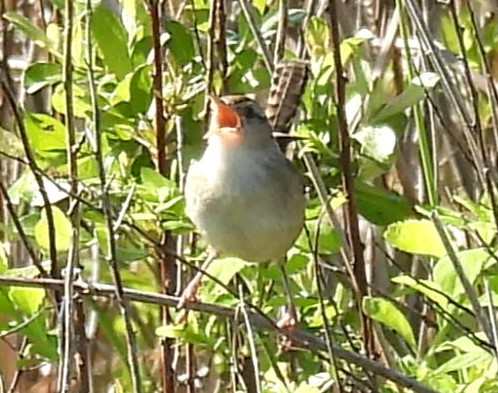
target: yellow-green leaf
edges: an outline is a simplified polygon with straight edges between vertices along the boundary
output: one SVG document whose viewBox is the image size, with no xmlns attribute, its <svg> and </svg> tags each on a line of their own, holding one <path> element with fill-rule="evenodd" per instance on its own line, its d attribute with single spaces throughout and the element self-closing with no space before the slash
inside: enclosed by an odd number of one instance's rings
<svg viewBox="0 0 498 393">
<path fill-rule="evenodd" d="M 393 246 L 403 251 L 414 254 L 429 255 L 439 257 L 446 255 L 446 251 L 437 231 L 433 223 L 428 220 L 407 220 L 402 222 L 397 222 L 389 226 L 384 234 L 384 238 Z"/>
<path fill-rule="evenodd" d="M 60 252 L 67 251 L 69 248 L 71 240 L 71 225 L 66 215 L 58 208 L 52 205 L 52 210 L 54 222 L 55 232 L 56 249 Z M 46 209 L 43 209 L 41 213 L 41 218 L 34 228 L 35 239 L 40 246 L 46 250 L 49 250 L 49 238 L 48 223 Z"/>
<path fill-rule="evenodd" d="M 413 348 L 416 348 L 414 335 L 411 327 L 407 320 L 401 311 L 389 301 L 383 298 L 365 297 L 363 300 L 363 308 L 366 314 L 372 318 L 393 329 Z"/>
</svg>

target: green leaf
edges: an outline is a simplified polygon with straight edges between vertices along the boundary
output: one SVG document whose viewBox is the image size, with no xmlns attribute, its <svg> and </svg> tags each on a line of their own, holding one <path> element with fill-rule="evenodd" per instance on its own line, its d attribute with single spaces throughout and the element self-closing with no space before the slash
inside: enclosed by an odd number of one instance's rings
<svg viewBox="0 0 498 393">
<path fill-rule="evenodd" d="M 73 85 L 73 106 L 75 117 L 83 118 L 87 117 L 87 113 L 91 113 L 92 109 L 89 99 L 89 95 L 88 91 L 76 85 Z M 52 94 L 51 101 L 52 105 L 56 111 L 62 114 L 66 113 L 66 104 L 65 93 L 64 88 L 62 84 L 56 85 Z"/>
<path fill-rule="evenodd" d="M 228 258 L 215 259 L 208 268 L 207 272 L 214 277 L 215 277 L 223 283 L 226 284 L 239 272 L 248 264 L 241 259 L 233 257 L 226 257 Z"/>
<path fill-rule="evenodd" d="M 15 305 L 18 310 L 27 315 L 31 315 L 38 311 L 44 300 L 45 296 L 45 290 L 40 288 L 32 288 L 14 287 L 9 288 L 9 297 Z"/>
<path fill-rule="evenodd" d="M 61 81 L 62 69 L 62 65 L 55 63 L 37 62 L 39 63 L 30 64 L 26 70 L 24 77 L 24 84 L 27 89 L 26 90 L 28 94 L 33 94 L 45 87 Z"/>
<path fill-rule="evenodd" d="M 132 77 L 130 81 L 130 88 L 131 106 L 135 114 L 139 113 L 143 113 L 147 111 L 151 104 L 152 95 L 152 91 L 151 87 L 152 81 L 151 75 L 152 67 L 149 65 L 143 65 L 134 72 Z"/>
<path fill-rule="evenodd" d="M 2 274 L 6 271 L 8 270 L 8 263 L 7 256 L 5 252 L 4 247 L 2 243 L 0 243 L 0 274 Z"/>
<path fill-rule="evenodd" d="M 376 298 L 367 296 L 363 298 L 363 309 L 367 315 L 376 320 L 393 329 L 410 345 L 412 349 L 416 348 L 415 338 L 411 327 L 403 313 L 388 300 L 381 298 Z"/>
<path fill-rule="evenodd" d="M 392 279 L 392 282 L 409 287 L 421 293 L 444 309 L 448 306 L 448 300 L 442 293 L 440 286 L 436 283 L 432 281 L 419 279 L 420 280 L 416 280 L 409 276 L 399 276 Z"/>
<path fill-rule="evenodd" d="M 166 30 L 169 34 L 169 37 L 167 41 L 167 46 L 171 53 L 178 63 L 182 66 L 192 61 L 195 56 L 195 50 L 191 34 L 186 27 L 176 21 L 168 20 L 166 23 Z"/>
<path fill-rule="evenodd" d="M 0 153 L 5 153 L 12 156 L 23 157 L 24 155 L 24 149 L 21 140 L 17 137 L 15 133 L 6 130 L 0 127 L 0 140 L 2 141 L 0 144 Z"/>
<path fill-rule="evenodd" d="M 329 38 L 330 36 L 328 27 L 326 22 L 321 18 L 315 17 L 317 16 L 312 16 L 309 20 L 305 34 L 305 39 L 313 58 L 319 56 L 325 53 L 329 50 Z"/>
<path fill-rule="evenodd" d="M 449 360 L 438 368 L 435 372 L 439 374 L 444 374 L 456 371 L 460 372 L 471 367 L 476 366 L 482 367 L 485 363 L 490 367 L 494 358 L 490 354 L 486 352 L 481 350 L 482 351 L 459 354 L 454 356 Z"/>
<path fill-rule="evenodd" d="M 62 57 L 60 53 L 56 50 L 56 44 L 49 39 L 43 30 L 38 27 L 32 23 L 29 19 L 17 12 L 7 12 L 3 14 L 3 18 L 4 18 L 13 24 L 16 28 L 25 33 L 28 38 L 34 41 L 34 43 L 43 48 L 48 49 L 51 53 L 60 58 Z"/>
<path fill-rule="evenodd" d="M 390 158 L 394 152 L 394 150 L 396 143 L 396 135 L 390 127 L 386 126 L 367 126 L 354 133 L 352 137 L 360 143 L 361 147 L 361 153 L 370 158 L 378 162 L 384 162 Z"/>
<path fill-rule="evenodd" d="M 140 171 L 141 183 L 138 188 L 139 195 L 145 199 L 162 204 L 170 200 L 178 195 L 178 189 L 176 183 L 164 177 L 155 170 L 148 167 L 142 167 Z M 180 200 L 175 200 L 168 208 L 176 204 Z"/>
<path fill-rule="evenodd" d="M 413 214 L 410 206 L 406 200 L 401 196 L 393 192 L 361 182 L 357 182 L 355 186 L 355 194 L 357 201 L 359 213 L 369 221 L 375 225 L 384 226 L 409 218 Z"/>
<path fill-rule="evenodd" d="M 335 229 L 329 225 L 328 221 L 322 218 L 318 229 L 318 220 L 311 220 L 307 223 L 313 248 L 318 247 L 318 253 L 330 254 L 338 252 L 341 246 L 339 235 Z M 311 252 L 308 237 L 305 231 L 302 231 L 296 242 L 296 246 L 302 250 L 307 252 Z"/>
<path fill-rule="evenodd" d="M 92 31 L 93 36 L 103 57 L 106 67 L 120 80 L 127 74 L 132 71 L 131 62 L 128 51 L 126 30 L 121 21 L 115 14 L 103 5 L 99 5 L 93 12 Z"/>
<path fill-rule="evenodd" d="M 460 280 L 457 275 L 452 262 L 446 255 L 438 261 L 433 271 L 434 277 L 434 281 L 440 285 L 442 290 L 447 294 L 453 297 L 455 297 L 465 292 Z M 483 248 L 479 248 L 477 249 L 467 250 L 457 253 L 457 257 L 461 264 L 466 276 L 472 285 L 481 272 L 485 264 L 491 257 L 489 251 Z"/>
<path fill-rule="evenodd" d="M 39 276 L 40 273 L 37 267 L 33 265 L 17 268 L 12 268 L 5 272 L 4 275 L 14 277 L 35 278 Z M 51 269 L 51 260 L 46 260 L 41 262 L 41 265 L 46 272 L 50 273 Z"/>
<path fill-rule="evenodd" d="M 46 114 L 23 112 L 26 129 L 31 147 L 36 151 L 51 151 L 55 150 L 60 151 L 64 151 L 66 147 L 66 138 L 64 125 L 56 119 Z"/>
<path fill-rule="evenodd" d="M 401 94 L 394 98 L 388 103 L 380 109 L 378 113 L 373 117 L 372 122 L 377 123 L 383 122 L 390 117 L 399 113 L 415 105 L 425 97 L 425 89 L 431 88 L 435 86 L 439 80 L 439 76 L 436 74 L 431 72 L 427 72 L 420 75 L 420 77 L 415 78 L 412 82 Z"/>
<path fill-rule="evenodd" d="M 156 329 L 156 333 L 159 337 L 174 338 L 179 339 L 185 342 L 201 345 L 204 344 L 208 344 L 213 341 L 205 334 L 200 330 L 198 325 L 195 319 L 189 317 L 189 323 L 184 326 L 174 325 L 164 325 Z"/>
<path fill-rule="evenodd" d="M 427 255 L 441 257 L 445 255 L 446 251 L 435 227 L 431 221 L 427 220 L 405 220 L 407 221 L 393 223 L 389 226 L 384 234 L 384 238 L 393 246 L 403 251 L 414 254 Z"/>
<path fill-rule="evenodd" d="M 55 230 L 55 238 L 56 248 L 59 252 L 68 250 L 71 242 L 71 237 L 72 229 L 71 224 L 64 213 L 56 206 L 52 206 L 52 210 Z M 35 234 L 35 238 L 37 242 L 43 249 L 48 250 L 49 248 L 49 235 L 46 209 L 43 209 L 41 213 L 41 219 L 36 225 L 34 230 Z"/>
</svg>

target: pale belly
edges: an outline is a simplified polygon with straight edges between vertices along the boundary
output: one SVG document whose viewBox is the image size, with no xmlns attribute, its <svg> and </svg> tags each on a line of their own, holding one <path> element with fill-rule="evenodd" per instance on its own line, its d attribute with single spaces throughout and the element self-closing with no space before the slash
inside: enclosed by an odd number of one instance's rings
<svg viewBox="0 0 498 393">
<path fill-rule="evenodd" d="M 303 214 L 298 210 L 292 210 L 283 203 L 271 203 L 263 204 L 258 201 L 257 194 L 252 198 L 241 198 L 238 202 L 232 201 L 228 203 L 222 198 L 217 200 L 216 206 L 208 209 L 201 209 L 190 216 L 208 242 L 216 251 L 235 256 L 250 262 L 263 262 L 283 258 L 301 231 L 303 220 Z"/>
<path fill-rule="evenodd" d="M 233 162 L 228 175 L 211 161 L 201 160 L 192 166 L 187 177 L 186 192 L 186 206 L 187 214 L 214 250 L 220 253 L 238 257 L 250 262 L 263 262 L 283 258 L 302 230 L 304 218 L 305 199 L 303 193 L 301 178 L 287 162 L 277 163 L 254 160 L 248 165 L 242 165 L 241 161 Z"/>
</svg>

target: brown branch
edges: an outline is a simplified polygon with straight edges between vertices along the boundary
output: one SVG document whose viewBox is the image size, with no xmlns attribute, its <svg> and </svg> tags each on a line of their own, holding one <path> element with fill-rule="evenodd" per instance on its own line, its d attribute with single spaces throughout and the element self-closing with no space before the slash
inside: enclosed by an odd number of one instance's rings
<svg viewBox="0 0 498 393">
<path fill-rule="evenodd" d="M 347 232 L 347 237 L 353 253 L 353 275 L 352 279 L 355 284 L 356 299 L 362 323 L 363 344 L 367 354 L 373 355 L 373 332 L 370 319 L 364 313 L 362 307 L 363 298 L 368 294 L 368 288 L 365 269 L 365 264 L 363 256 L 363 246 L 361 242 L 358 219 L 354 189 L 354 181 L 352 171 L 352 154 L 351 141 L 345 111 L 346 98 L 345 87 L 346 80 L 345 79 L 340 50 L 340 35 L 338 25 L 338 18 L 336 6 L 336 0 L 329 0 L 329 13 L 331 25 L 331 41 L 334 58 L 335 72 L 335 102 L 337 114 L 339 133 L 341 175 L 343 188 L 348 201 L 345 206 L 346 213 L 345 217 Z"/>
<path fill-rule="evenodd" d="M 158 0 L 147 0 L 147 6 L 152 28 L 152 39 L 154 58 L 153 87 L 153 98 L 155 105 L 155 117 L 157 160 L 157 169 L 160 174 L 167 177 L 169 173 L 169 168 L 166 156 L 166 121 L 164 112 L 163 91 L 163 83 L 162 79 L 163 71 L 163 59 L 160 39 L 161 35 L 161 21 L 160 10 L 161 2 Z M 174 393 L 175 389 L 174 380 L 174 373 L 172 368 L 173 360 L 173 356 L 172 347 L 174 343 L 172 339 L 168 338 L 161 338 L 161 350 L 162 384 L 164 393 Z M 164 294 L 169 294 L 173 293 L 176 287 L 175 283 L 176 273 L 176 262 L 173 257 L 164 253 L 160 253 L 159 266 L 162 290 Z M 169 231 L 165 231 L 162 236 L 160 249 L 166 249 L 173 248 L 174 239 Z M 170 311 L 168 305 L 161 307 L 161 322 L 164 324 L 171 323 L 171 318 Z"/>
<path fill-rule="evenodd" d="M 14 116 L 16 122 L 26 158 L 27 164 L 33 174 L 39 190 L 45 208 L 47 219 L 49 247 L 49 255 L 51 262 L 51 271 L 52 277 L 56 278 L 60 277 L 60 271 L 57 260 L 57 253 L 55 239 L 55 229 L 53 213 L 49 198 L 41 175 L 40 170 L 30 144 L 27 131 L 22 117 L 21 112 L 14 94 L 10 87 L 8 78 L 3 69 L 0 73 L 0 84 L 7 102 Z"/>
<path fill-rule="evenodd" d="M 103 138 L 102 131 L 100 125 L 100 110 L 97 98 L 96 86 L 93 71 L 92 53 L 88 47 L 90 57 L 87 59 L 88 63 L 88 74 L 92 112 L 92 116 L 95 138 L 95 155 L 97 163 L 102 205 L 107 233 L 107 252 L 106 259 L 109 264 L 113 281 L 115 285 L 113 289 L 125 325 L 128 365 L 134 393 L 143 393 L 143 387 L 140 374 L 140 369 L 137 356 L 138 350 L 134 331 L 131 320 L 129 305 L 126 298 L 124 296 L 122 280 L 117 256 L 116 233 L 114 226 L 114 216 L 106 180 L 107 174 L 104 165 L 103 148 L 102 144 Z"/>
<path fill-rule="evenodd" d="M 338 357 L 346 362 L 354 364 L 374 374 L 388 379 L 401 387 L 407 388 L 419 393 L 437 393 L 432 389 L 427 387 L 411 377 L 389 368 L 360 354 L 346 350 L 336 344 L 332 344 L 334 352 Z M 275 321 L 248 310 L 248 317 L 252 326 L 261 331 L 268 331 L 276 335 L 285 334 L 296 343 L 307 349 L 318 353 L 327 351 L 327 346 L 324 340 L 304 330 L 300 329 L 282 331 L 276 326 Z M 136 290 L 131 288 L 122 288 L 122 293 L 126 300 L 158 305 L 177 306 L 179 298 L 174 296 L 145 291 Z M 0 276 L 0 286 L 33 287 L 43 287 L 55 290 L 62 288 L 64 281 L 55 279 L 40 279 Z M 117 291 L 115 286 L 106 284 L 93 283 L 89 284 L 82 281 L 74 282 L 75 291 L 86 297 L 100 296 L 110 298 L 114 298 Z M 191 310 L 215 315 L 234 320 L 237 312 L 232 308 L 205 303 L 193 302 L 185 306 Z"/>
</svg>

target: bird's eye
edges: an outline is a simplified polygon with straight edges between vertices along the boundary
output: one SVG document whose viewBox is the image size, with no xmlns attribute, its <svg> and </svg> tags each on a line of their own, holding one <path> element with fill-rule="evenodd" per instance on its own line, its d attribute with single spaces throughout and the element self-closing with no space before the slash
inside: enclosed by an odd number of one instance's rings
<svg viewBox="0 0 498 393">
<path fill-rule="evenodd" d="M 250 106 L 245 106 L 242 111 L 244 118 L 246 118 L 248 120 L 258 120 L 262 121 L 264 120 L 264 116 L 252 107 Z"/>
</svg>

